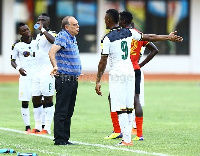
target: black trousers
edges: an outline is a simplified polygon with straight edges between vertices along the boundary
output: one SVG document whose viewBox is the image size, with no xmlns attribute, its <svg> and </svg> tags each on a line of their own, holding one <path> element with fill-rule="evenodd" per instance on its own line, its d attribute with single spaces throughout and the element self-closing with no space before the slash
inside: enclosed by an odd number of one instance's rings
<svg viewBox="0 0 200 156">
<path fill-rule="evenodd" d="M 56 101 L 54 117 L 54 141 L 57 142 L 66 142 L 69 140 L 70 136 L 71 117 L 72 117 L 74 110 L 77 92 L 78 85 L 78 81 L 76 77 L 64 75 L 59 75 L 61 76 L 56 76 L 56 83 L 55 81 L 56 89 Z"/>
</svg>

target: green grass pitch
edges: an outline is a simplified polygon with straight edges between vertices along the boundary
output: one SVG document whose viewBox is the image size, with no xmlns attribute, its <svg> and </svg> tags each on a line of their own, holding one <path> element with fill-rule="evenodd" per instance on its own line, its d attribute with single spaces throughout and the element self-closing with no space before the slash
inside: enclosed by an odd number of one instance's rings
<svg viewBox="0 0 200 156">
<path fill-rule="evenodd" d="M 57 146 L 53 145 L 53 133 L 45 138 L 36 136 L 19 133 L 24 131 L 24 126 L 20 111 L 21 107 L 21 102 L 18 101 L 18 83 L 0 83 L 0 149 L 5 148 L 9 148 L 14 149 L 18 152 L 29 153 L 36 153 L 40 156 L 100 156 L 104 155 L 113 156 L 122 156 L 162 155 L 191 156 L 196 156 L 200 155 L 200 82 L 145 82 L 145 96 L 144 119 L 143 131 L 144 135 L 144 141 L 140 142 L 134 142 L 134 147 L 118 147 L 114 145 L 120 142 L 120 140 L 104 140 L 104 137 L 108 135 L 112 132 L 112 128 L 107 98 L 108 92 L 108 83 L 102 83 L 103 96 L 97 96 L 94 89 L 95 85 L 94 83 L 86 82 L 80 82 L 78 90 L 77 100 L 71 126 L 71 141 L 77 143 L 77 145 L 71 146 Z M 30 103 L 31 127 L 34 128 L 33 110 L 32 103 Z M 3 128 L 8 128 L 9 130 L 1 129 Z M 15 154 L 7 154 L 10 155 L 17 155 Z M 53 131 L 53 124 L 52 126 L 52 133 Z M 19 130 L 15 132 L 12 130 Z"/>
</svg>

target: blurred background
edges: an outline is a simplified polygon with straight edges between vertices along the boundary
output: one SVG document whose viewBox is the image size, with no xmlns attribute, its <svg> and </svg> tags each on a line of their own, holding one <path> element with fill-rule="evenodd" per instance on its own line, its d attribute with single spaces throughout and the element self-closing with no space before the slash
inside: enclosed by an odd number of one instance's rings
<svg viewBox="0 0 200 156">
<path fill-rule="evenodd" d="M 11 67 L 10 62 L 11 47 L 13 43 L 21 37 L 18 35 L 17 26 L 19 22 L 25 22 L 30 28 L 34 38 L 39 31 L 34 30 L 33 26 L 37 21 L 38 16 L 44 12 L 50 15 L 51 20 L 50 29 L 58 32 L 60 31 L 61 21 L 67 15 L 73 16 L 78 20 L 80 27 L 80 32 L 77 36 L 77 39 L 80 51 L 80 55 L 83 67 L 83 72 L 96 72 L 99 60 L 100 60 L 100 43 L 101 39 L 106 33 L 104 18 L 106 10 L 112 8 L 122 11 L 126 10 L 132 12 L 134 19 L 135 27 L 139 30 L 145 33 L 168 34 L 172 31 L 178 30 L 178 35 L 183 36 L 184 40 L 182 43 L 177 43 L 166 41 L 153 43 L 158 47 L 159 52 L 152 61 L 143 68 L 143 72 L 150 74 L 200 74 L 200 52 L 198 44 L 200 44 L 200 28 L 199 30 L 200 20 L 199 16 L 200 12 L 200 0 L 0 0 L 0 74 L 18 74 L 18 72 Z M 144 58 L 149 53 L 146 49 Z"/>
</svg>

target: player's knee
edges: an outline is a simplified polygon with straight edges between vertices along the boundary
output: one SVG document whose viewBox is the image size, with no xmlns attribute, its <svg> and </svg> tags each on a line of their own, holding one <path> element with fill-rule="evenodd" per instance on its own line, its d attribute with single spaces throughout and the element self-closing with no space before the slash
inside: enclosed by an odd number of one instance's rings
<svg viewBox="0 0 200 156">
<path fill-rule="evenodd" d="M 41 103 L 42 96 L 34 96 L 33 95 L 32 100 L 33 105 L 40 105 Z"/>
<path fill-rule="evenodd" d="M 45 96 L 44 99 L 44 103 L 46 104 L 53 103 L 53 96 Z"/>
<path fill-rule="evenodd" d="M 29 102 L 27 101 L 22 101 L 22 108 L 28 108 L 28 106 Z"/>
</svg>

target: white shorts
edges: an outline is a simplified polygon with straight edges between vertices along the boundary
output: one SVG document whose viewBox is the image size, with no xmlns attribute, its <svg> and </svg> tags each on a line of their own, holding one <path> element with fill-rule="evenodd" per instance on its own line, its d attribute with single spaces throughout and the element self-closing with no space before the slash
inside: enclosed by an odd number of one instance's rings
<svg viewBox="0 0 200 156">
<path fill-rule="evenodd" d="M 19 101 L 30 101 L 32 96 L 32 78 L 27 76 L 21 76 L 20 74 L 19 83 Z"/>
<path fill-rule="evenodd" d="M 114 112 L 122 110 L 120 109 L 132 108 L 134 107 L 134 103 L 135 85 L 135 77 L 134 73 L 131 77 L 131 75 L 113 75 L 109 75 L 109 89 L 111 101 L 111 112 Z"/>
<path fill-rule="evenodd" d="M 36 74 L 33 80 L 33 84 L 32 89 L 33 87 L 32 91 L 33 89 L 32 93 L 32 96 L 42 96 L 40 95 L 47 96 L 53 96 L 55 92 L 55 80 L 54 76 L 53 79 L 50 74 L 50 71 L 46 71 L 48 72 L 40 72 L 36 73 Z"/>
<path fill-rule="evenodd" d="M 140 90 L 140 102 L 141 106 L 144 106 L 145 104 L 144 91 L 144 74 L 142 70 L 141 71 L 141 77 Z"/>
</svg>

